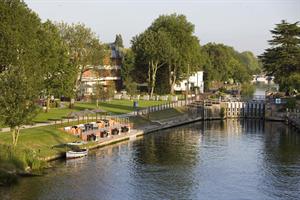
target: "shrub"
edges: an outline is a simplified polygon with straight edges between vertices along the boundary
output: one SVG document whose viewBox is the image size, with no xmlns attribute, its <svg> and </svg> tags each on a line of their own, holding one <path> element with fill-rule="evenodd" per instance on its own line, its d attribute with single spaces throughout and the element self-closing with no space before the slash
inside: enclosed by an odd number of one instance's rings
<svg viewBox="0 0 300 200">
<path fill-rule="evenodd" d="M 289 98 L 287 99 L 286 108 L 291 109 L 295 109 L 296 105 L 296 98 Z"/>
<path fill-rule="evenodd" d="M 248 84 L 243 84 L 241 87 L 241 96 L 245 98 L 251 98 L 253 95 L 255 91 L 255 89 L 254 85 Z"/>
</svg>

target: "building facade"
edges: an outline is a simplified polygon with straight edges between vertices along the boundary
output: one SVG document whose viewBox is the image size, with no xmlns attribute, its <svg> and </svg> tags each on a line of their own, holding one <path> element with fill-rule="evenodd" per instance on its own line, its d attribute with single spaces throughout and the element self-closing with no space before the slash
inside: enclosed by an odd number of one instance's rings
<svg viewBox="0 0 300 200">
<path fill-rule="evenodd" d="M 193 74 L 187 79 L 183 80 L 174 86 L 174 91 L 179 92 L 186 91 L 188 88 L 191 91 L 195 91 L 196 89 L 199 93 L 203 93 L 204 91 L 203 71 L 199 71 Z"/>
<path fill-rule="evenodd" d="M 99 84 L 104 86 L 104 88 L 110 86 L 114 87 L 116 91 L 117 91 L 121 90 L 122 86 L 121 74 L 122 56 L 122 51 L 112 43 L 113 44 L 109 44 L 109 50 L 107 50 L 105 57 L 104 55 L 103 65 L 97 66 L 91 66 L 87 67 L 87 70 L 83 73 L 82 78 L 80 92 L 80 96 L 85 99 L 87 99 L 94 95 L 95 95 L 96 85 Z"/>
</svg>

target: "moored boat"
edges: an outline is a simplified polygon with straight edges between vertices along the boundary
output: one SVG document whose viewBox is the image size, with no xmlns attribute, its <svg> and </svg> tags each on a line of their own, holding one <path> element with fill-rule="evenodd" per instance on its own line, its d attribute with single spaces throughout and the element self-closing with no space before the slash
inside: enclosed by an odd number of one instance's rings
<svg viewBox="0 0 300 200">
<path fill-rule="evenodd" d="M 71 150 L 66 152 L 66 158 L 69 159 L 77 158 L 87 156 L 88 154 L 88 149 L 81 149 L 79 150 L 78 150 L 74 151 L 76 150 Z"/>
<path fill-rule="evenodd" d="M 66 144 L 72 146 L 73 145 L 74 146 L 86 144 L 86 142 L 78 141 L 74 141 L 76 142 L 71 142 Z"/>
</svg>

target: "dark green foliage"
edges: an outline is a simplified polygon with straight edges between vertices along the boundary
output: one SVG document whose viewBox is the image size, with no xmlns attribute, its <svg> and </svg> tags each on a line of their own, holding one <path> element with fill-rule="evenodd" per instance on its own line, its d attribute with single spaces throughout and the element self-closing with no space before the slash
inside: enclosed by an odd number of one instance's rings
<svg viewBox="0 0 300 200">
<path fill-rule="evenodd" d="M 82 79 L 83 73 L 87 70 L 89 66 L 99 66 L 103 62 L 104 52 L 105 46 L 100 44 L 100 42 L 98 38 L 94 32 L 83 24 L 71 24 L 71 25 L 64 23 L 56 24 L 61 38 L 68 51 L 68 55 L 70 60 L 71 65 L 70 68 L 76 68 L 75 79 L 73 75 L 69 80 L 74 81 L 72 91 L 75 91 L 76 95 L 80 95 L 80 90 Z M 75 95 L 73 93 L 71 97 Z"/>
<path fill-rule="evenodd" d="M 295 109 L 296 107 L 296 98 L 289 98 L 287 99 L 286 108 L 291 109 Z"/>
<path fill-rule="evenodd" d="M 128 77 L 124 82 L 124 84 L 126 88 L 127 93 L 130 95 L 135 95 L 137 92 L 137 83 L 132 80 L 131 77 Z"/>
<path fill-rule="evenodd" d="M 205 61 L 204 68 L 206 74 L 205 79 L 206 84 L 208 84 L 212 81 L 228 82 L 231 79 L 238 83 L 249 82 L 252 74 L 257 72 L 258 68 L 258 62 L 252 53 L 245 53 L 245 52 L 241 54 L 233 49 L 233 48 L 222 44 L 208 43 L 203 48 L 204 53 L 203 53 L 206 57 Z M 247 55 L 247 57 L 244 56 Z"/>
<path fill-rule="evenodd" d="M 62 40 L 60 37 L 57 27 L 48 20 L 42 24 L 39 36 L 41 43 L 41 50 L 40 54 L 41 66 L 44 76 L 43 86 L 44 90 L 44 94 L 48 96 L 53 95 L 59 97 L 63 95 L 66 96 L 71 92 L 73 85 L 67 80 L 74 79 L 75 75 L 77 78 L 76 68 L 70 65 L 69 58 L 67 54 L 67 49 L 64 45 Z"/>
<path fill-rule="evenodd" d="M 255 91 L 255 86 L 250 84 L 242 84 L 241 91 L 241 96 L 244 98 L 248 98 L 248 99 L 252 97 Z"/>
<path fill-rule="evenodd" d="M 124 53 L 122 64 L 121 73 L 122 80 L 125 81 L 129 78 L 134 77 L 134 74 L 132 74 L 135 67 L 135 55 L 132 51 L 131 49 L 127 49 Z"/>
<path fill-rule="evenodd" d="M 0 186 L 10 186 L 17 183 L 18 182 L 18 178 L 17 175 L 10 173 L 7 172 L 7 171 L 0 169 Z"/>
<path fill-rule="evenodd" d="M 34 79 L 26 76 L 25 70 L 23 66 L 15 67 L 17 66 L 10 66 L 9 70 L 6 70 L 0 74 L 0 95 L 0 119 L 4 124 L 12 129 L 13 141 L 13 145 L 16 146 L 18 139 L 19 132 L 21 125 L 30 123 L 37 113 L 37 107 L 36 102 L 39 92 L 34 86 Z"/>
<path fill-rule="evenodd" d="M 193 35 L 194 31 L 194 25 L 188 21 L 184 15 L 171 14 L 171 15 L 160 15 L 145 32 L 135 37 L 132 41 L 132 49 L 136 56 L 136 66 L 138 71 L 142 71 L 144 81 L 147 80 L 150 87 L 150 94 L 152 94 L 157 82 L 162 82 L 168 85 L 169 92 L 174 93 L 173 88 L 176 83 L 177 82 L 185 78 L 190 74 L 201 69 L 201 57 L 199 41 L 197 37 Z M 166 73 L 163 74 L 158 72 L 162 70 Z M 164 77 L 155 77 L 160 74 Z M 145 76 L 146 73 L 149 76 Z"/>
<path fill-rule="evenodd" d="M 41 22 L 37 15 L 30 10 L 22 1 L 14 0 L 9 1 L 0 1 L 0 66 L 1 66 L 0 73 L 0 121 L 6 126 L 10 127 L 12 130 L 13 146 L 17 144 L 20 126 L 30 122 L 36 113 L 36 101 L 43 88 L 43 83 L 45 72 L 41 67 L 42 63 L 43 52 L 41 44 L 46 38 L 40 38 L 41 30 Z"/>
<path fill-rule="evenodd" d="M 280 90 L 285 91 L 292 91 L 293 89 L 300 90 L 299 78 L 300 76 L 300 29 L 299 22 L 293 23 L 289 23 L 283 20 L 280 24 L 276 24 L 276 27 L 271 31 L 273 39 L 268 42 L 272 46 L 267 49 L 260 57 L 262 61 L 265 72 L 269 75 L 275 76 L 275 80 L 280 86 Z"/>
<path fill-rule="evenodd" d="M 262 71 L 262 64 L 256 57 L 252 52 L 248 51 L 244 51 L 244 52 L 238 54 L 239 59 L 241 62 L 251 74 L 260 74 Z"/>
<path fill-rule="evenodd" d="M 124 47 L 123 42 L 123 40 L 121 34 L 117 34 L 115 40 L 115 42 L 114 42 L 117 47 L 119 47 L 123 48 Z"/>
</svg>

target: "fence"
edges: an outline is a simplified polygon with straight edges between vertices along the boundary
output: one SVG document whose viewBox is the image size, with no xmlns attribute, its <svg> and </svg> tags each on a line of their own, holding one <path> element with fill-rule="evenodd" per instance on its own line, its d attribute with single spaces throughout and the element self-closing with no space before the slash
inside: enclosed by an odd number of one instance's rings
<svg viewBox="0 0 300 200">
<path fill-rule="evenodd" d="M 189 98 L 185 99 L 187 100 L 171 101 L 166 103 L 153 106 L 147 107 L 148 108 L 138 109 L 133 112 L 134 117 L 135 116 L 140 115 L 147 115 L 153 112 L 161 111 L 164 110 L 174 108 L 183 107 L 191 104 L 199 98 L 196 97 L 193 97 Z"/>
</svg>

